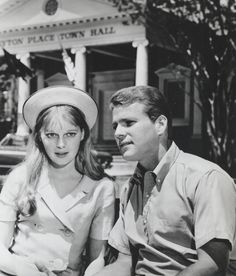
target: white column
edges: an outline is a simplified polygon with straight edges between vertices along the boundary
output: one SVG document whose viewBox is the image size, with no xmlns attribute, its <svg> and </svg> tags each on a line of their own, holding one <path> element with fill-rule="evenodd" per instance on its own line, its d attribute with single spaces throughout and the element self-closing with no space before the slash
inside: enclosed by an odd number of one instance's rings
<svg viewBox="0 0 236 276">
<path fill-rule="evenodd" d="M 136 61 L 136 68 L 135 85 L 147 85 L 148 83 L 148 49 L 147 51 L 148 41 L 146 40 L 142 41 L 134 41 L 132 44 L 133 47 L 137 48 Z"/>
<path fill-rule="evenodd" d="M 75 86 L 85 91 L 86 91 L 86 48 L 84 47 L 78 47 L 80 48 L 71 49 L 71 51 L 74 55 L 75 53 Z"/>
<path fill-rule="evenodd" d="M 44 71 L 42 70 L 37 70 L 37 88 L 38 90 L 44 88 L 44 79 L 45 81 L 44 75 Z"/>
<path fill-rule="evenodd" d="M 18 96 L 18 108 L 17 125 L 17 129 L 16 134 L 21 135 L 27 135 L 29 131 L 23 119 L 22 112 L 22 108 L 25 101 L 29 96 L 30 94 L 30 86 L 29 81 L 26 81 L 20 77 L 19 79 Z M 30 55 L 31 54 L 27 53 L 19 56 L 21 62 L 25 64 L 28 67 L 30 67 Z"/>
</svg>

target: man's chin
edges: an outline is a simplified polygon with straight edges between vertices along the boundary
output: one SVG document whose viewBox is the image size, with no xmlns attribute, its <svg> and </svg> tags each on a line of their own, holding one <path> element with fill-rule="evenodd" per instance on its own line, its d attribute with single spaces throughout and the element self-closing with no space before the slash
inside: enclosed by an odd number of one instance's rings
<svg viewBox="0 0 236 276">
<path fill-rule="evenodd" d="M 124 160 L 125 159 L 127 161 L 136 161 L 136 159 L 134 155 L 130 153 L 126 152 L 123 152 L 122 155 Z"/>
</svg>

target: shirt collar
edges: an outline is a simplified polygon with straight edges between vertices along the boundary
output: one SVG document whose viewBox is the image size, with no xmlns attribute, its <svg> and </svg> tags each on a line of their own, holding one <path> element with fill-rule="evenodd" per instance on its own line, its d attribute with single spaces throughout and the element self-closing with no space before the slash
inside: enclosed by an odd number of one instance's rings
<svg viewBox="0 0 236 276">
<path fill-rule="evenodd" d="M 153 171 L 155 173 L 156 177 L 156 182 L 158 186 L 159 187 L 161 188 L 162 183 L 169 171 L 172 166 L 175 162 L 179 155 L 180 151 L 180 150 L 174 142 L 173 141 L 170 147 Z"/>
<path fill-rule="evenodd" d="M 139 163 L 138 163 L 133 174 L 130 179 L 130 183 L 132 184 L 141 185 L 143 184 L 143 179 L 146 172 L 146 169 Z"/>
<path fill-rule="evenodd" d="M 175 162 L 180 152 L 180 150 L 175 143 L 175 142 L 172 141 L 171 145 L 168 150 L 153 171 L 153 172 L 156 176 L 156 183 L 160 186 L 169 171 L 171 167 Z M 142 185 L 144 176 L 147 171 L 140 163 L 138 163 L 133 174 L 130 179 L 130 184 Z"/>
</svg>

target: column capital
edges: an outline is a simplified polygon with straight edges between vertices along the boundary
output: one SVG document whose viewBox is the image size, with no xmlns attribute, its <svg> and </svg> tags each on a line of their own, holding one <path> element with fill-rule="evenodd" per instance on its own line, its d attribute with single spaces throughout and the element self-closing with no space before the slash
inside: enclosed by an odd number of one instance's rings
<svg viewBox="0 0 236 276">
<path fill-rule="evenodd" d="M 25 60 L 29 58 L 30 58 L 30 53 L 28 52 L 24 52 L 26 53 L 22 53 L 16 54 L 16 58 L 22 60 L 20 59 L 25 59 Z"/>
<path fill-rule="evenodd" d="M 86 47 L 84 46 L 78 46 L 80 47 L 71 48 L 71 52 L 72 54 L 76 54 L 77 52 L 82 53 L 82 54 L 86 52 Z"/>
<path fill-rule="evenodd" d="M 37 69 L 36 72 L 37 77 L 39 75 L 44 75 L 45 71 L 41 69 Z"/>
<path fill-rule="evenodd" d="M 149 43 L 147 39 L 143 39 L 145 40 L 137 40 L 132 42 L 132 46 L 135 48 L 139 47 L 140 46 L 144 46 L 144 47 L 148 46 Z"/>
</svg>

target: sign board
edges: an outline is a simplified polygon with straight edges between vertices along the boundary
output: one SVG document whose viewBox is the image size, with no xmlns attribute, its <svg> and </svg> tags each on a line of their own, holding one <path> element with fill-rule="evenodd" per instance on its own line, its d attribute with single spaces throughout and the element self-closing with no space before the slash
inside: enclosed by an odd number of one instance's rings
<svg viewBox="0 0 236 276">
<path fill-rule="evenodd" d="M 126 25 L 119 21 L 111 23 L 111 19 L 109 22 L 105 21 L 85 25 L 81 24 L 68 24 L 68 26 L 60 25 L 40 28 L 39 25 L 35 30 L 33 27 L 29 30 L 0 33 L 0 47 L 6 48 L 8 50 L 12 53 L 18 53 L 24 51 L 30 52 L 54 50 L 60 49 L 60 43 L 66 48 L 94 45 L 101 45 L 117 43 L 124 43 L 145 38 L 145 30 L 143 26 L 130 24 L 131 25 Z"/>
</svg>

